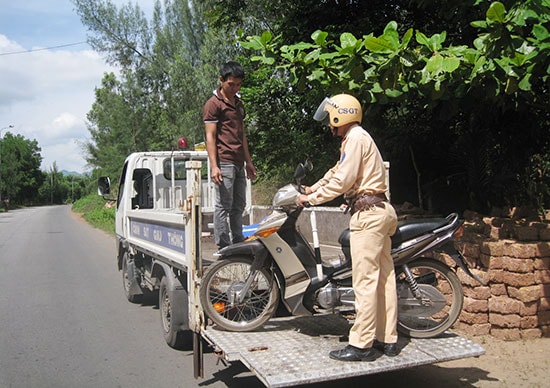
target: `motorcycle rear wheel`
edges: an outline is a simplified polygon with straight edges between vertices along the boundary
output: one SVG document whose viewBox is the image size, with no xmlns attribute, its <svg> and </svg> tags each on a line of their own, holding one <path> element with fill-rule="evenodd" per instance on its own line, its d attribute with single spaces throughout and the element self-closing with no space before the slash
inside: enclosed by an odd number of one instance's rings
<svg viewBox="0 0 550 388">
<path fill-rule="evenodd" d="M 234 257 L 227 259 L 221 260 L 213 264 L 207 269 L 201 282 L 200 293 L 201 303 L 206 314 L 215 324 L 226 330 L 242 332 L 251 331 L 259 327 L 272 317 L 279 303 L 279 289 L 272 274 L 267 269 L 263 268 L 256 273 L 249 290 L 240 304 L 234 300 L 236 295 L 242 288 L 246 281 L 251 269 L 252 259 L 245 257 Z"/>
<path fill-rule="evenodd" d="M 438 336 L 450 328 L 457 321 L 462 309 L 464 296 L 461 283 L 455 272 L 445 264 L 432 258 L 422 258 L 407 264 L 418 283 L 423 294 L 430 302 L 435 303 L 430 294 L 440 297 L 441 309 L 429 315 L 420 313 L 423 307 L 408 307 L 408 311 L 404 313 L 404 307 L 407 302 L 414 301 L 409 284 L 405 279 L 404 269 L 398 269 L 396 273 L 397 279 L 399 314 L 397 327 L 399 332 L 413 338 L 430 338 Z M 415 315 L 415 308 L 419 313 Z"/>
</svg>

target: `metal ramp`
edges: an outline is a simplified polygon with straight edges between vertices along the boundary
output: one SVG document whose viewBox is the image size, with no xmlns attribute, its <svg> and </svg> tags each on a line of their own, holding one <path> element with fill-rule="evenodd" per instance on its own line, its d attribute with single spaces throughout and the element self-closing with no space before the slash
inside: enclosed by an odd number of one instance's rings
<svg viewBox="0 0 550 388">
<path fill-rule="evenodd" d="M 276 318 L 272 319 L 259 330 L 252 332 L 230 332 L 219 330 L 211 326 L 207 327 L 202 334 L 213 345 L 221 349 L 224 358 L 229 361 L 240 361 L 248 368 L 268 387 L 282 387 L 321 382 L 377 373 L 469 357 L 476 357 L 484 354 L 485 350 L 479 345 L 454 333 L 448 332 L 438 338 L 428 339 L 418 339 L 400 338 L 398 344 L 401 351 L 397 357 L 388 357 L 380 353 L 380 357 L 372 362 L 343 362 L 330 359 L 328 355 L 329 351 L 341 348 L 348 343 L 339 341 L 342 336 L 347 336 L 350 326 L 348 321 L 337 315 L 323 315 L 325 316 Z"/>
</svg>

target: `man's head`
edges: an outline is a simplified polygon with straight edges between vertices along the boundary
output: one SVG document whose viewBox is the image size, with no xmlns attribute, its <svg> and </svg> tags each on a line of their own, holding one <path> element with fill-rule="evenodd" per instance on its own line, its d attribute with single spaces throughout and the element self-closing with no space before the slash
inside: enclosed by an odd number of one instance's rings
<svg viewBox="0 0 550 388">
<path fill-rule="evenodd" d="M 226 63 L 221 67 L 220 72 L 220 80 L 222 89 L 224 93 L 227 98 L 233 98 L 237 93 L 240 89 L 245 74 L 243 67 L 239 63 L 232 61 Z"/>
<path fill-rule="evenodd" d="M 230 76 L 234 78 L 244 79 L 245 73 L 243 67 L 237 62 L 233 61 L 229 61 L 221 66 L 220 71 L 220 76 L 223 82 L 225 80 Z"/>
</svg>

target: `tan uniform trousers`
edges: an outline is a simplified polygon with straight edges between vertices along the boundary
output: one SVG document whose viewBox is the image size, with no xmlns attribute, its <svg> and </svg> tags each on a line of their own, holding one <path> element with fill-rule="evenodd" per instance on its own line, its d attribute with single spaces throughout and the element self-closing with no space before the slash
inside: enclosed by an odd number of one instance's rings
<svg viewBox="0 0 550 388">
<path fill-rule="evenodd" d="M 355 296 L 356 320 L 349 333 L 349 344 L 363 349 L 371 347 L 374 339 L 387 343 L 395 343 L 397 339 L 397 298 L 394 266 L 391 256 L 391 237 L 395 232 L 397 224 L 397 218 L 394 208 L 387 202 L 383 202 L 383 206 L 378 206 L 354 213 L 350 221 L 350 237 L 353 285 Z"/>
</svg>

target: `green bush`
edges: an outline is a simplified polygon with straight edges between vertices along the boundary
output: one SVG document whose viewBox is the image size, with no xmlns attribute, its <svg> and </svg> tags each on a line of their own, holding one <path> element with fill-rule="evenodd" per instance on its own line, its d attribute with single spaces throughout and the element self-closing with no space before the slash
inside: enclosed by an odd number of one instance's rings
<svg viewBox="0 0 550 388">
<path fill-rule="evenodd" d="M 113 203 L 105 200 L 101 197 L 91 193 L 90 195 L 83 197 L 74 203 L 72 209 L 75 212 L 81 214 L 86 221 L 96 228 L 103 230 L 113 235 L 115 231 L 115 207 L 111 207 L 108 205 Z"/>
</svg>

